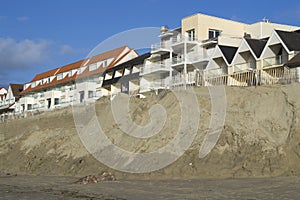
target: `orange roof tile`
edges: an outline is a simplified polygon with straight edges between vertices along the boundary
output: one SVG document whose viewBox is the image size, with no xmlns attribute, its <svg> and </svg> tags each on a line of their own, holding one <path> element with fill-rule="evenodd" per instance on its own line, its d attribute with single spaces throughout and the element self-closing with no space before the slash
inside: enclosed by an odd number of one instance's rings
<svg viewBox="0 0 300 200">
<path fill-rule="evenodd" d="M 104 53 L 99 54 L 92 57 L 91 58 L 87 64 L 87 65 L 91 64 L 104 60 L 111 58 L 115 58 L 121 54 L 126 48 L 130 48 L 127 46 L 122 46 L 124 47 L 120 47 L 116 49 L 108 51 Z"/>
<path fill-rule="evenodd" d="M 93 75 L 102 73 L 103 72 L 107 69 L 109 69 L 113 67 L 132 50 L 126 46 L 124 46 L 95 56 L 94 56 L 88 61 L 87 65 L 101 61 L 109 58 L 113 58 L 112 63 L 111 61 L 110 65 L 105 68 L 101 66 L 97 69 L 93 71 L 89 71 L 89 67 L 87 67 L 84 71 L 84 72 L 77 76 L 77 72 L 72 75 L 74 76 L 70 77 L 68 75 L 64 78 L 58 81 L 56 76 L 50 83 L 41 84 L 38 84 L 36 87 L 32 88 L 31 85 L 26 89 L 19 94 L 23 94 L 43 89 L 51 87 L 57 85 L 69 82 L 74 81 L 78 78 L 81 78 Z M 36 75 L 31 82 L 39 80 L 61 73 L 69 71 L 73 69 L 76 69 L 81 67 L 84 61 L 85 60 L 81 60 L 64 66 Z M 130 50 L 126 52 L 120 58 L 121 52 L 122 54 L 127 47 Z"/>
<path fill-rule="evenodd" d="M 76 77 L 78 79 L 97 74 L 100 74 L 104 72 L 104 71 L 113 67 L 122 59 L 132 51 L 132 49 L 128 49 L 130 50 L 126 52 L 120 57 L 119 57 L 122 52 L 124 52 L 125 49 L 129 47 L 125 46 L 120 48 L 107 52 L 111 56 L 103 59 L 101 60 L 104 60 L 108 58 L 113 58 L 112 62 L 106 67 L 104 68 L 103 69 L 102 64 L 98 69 L 91 71 L 89 71 L 89 67 L 86 68 L 81 74 Z M 91 62 L 92 58 L 89 62 L 91 64 L 95 62 Z M 99 55 L 98 59 L 100 57 Z"/>
<path fill-rule="evenodd" d="M 54 75 L 58 72 L 60 68 L 56 68 L 54 69 L 46 72 L 40 73 L 42 74 L 38 74 L 30 81 L 32 82 L 46 78 Z"/>
<path fill-rule="evenodd" d="M 82 60 L 75 62 L 61 67 L 58 72 L 59 73 L 61 73 L 66 72 L 71 70 L 80 68 L 82 65 L 84 61 L 85 60 Z"/>
</svg>

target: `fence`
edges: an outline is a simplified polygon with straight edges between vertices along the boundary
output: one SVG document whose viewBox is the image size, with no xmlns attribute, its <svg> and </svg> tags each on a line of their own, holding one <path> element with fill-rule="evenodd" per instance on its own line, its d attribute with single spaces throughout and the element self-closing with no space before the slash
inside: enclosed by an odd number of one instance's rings
<svg viewBox="0 0 300 200">
<path fill-rule="evenodd" d="M 255 70 L 243 72 L 240 72 L 230 75 L 225 74 L 203 73 L 203 71 L 189 72 L 187 75 L 185 81 L 183 74 L 179 73 L 172 77 L 172 86 L 175 87 L 182 86 L 182 84 L 190 85 L 203 86 L 216 86 L 220 85 L 235 86 L 244 86 L 242 87 L 251 86 L 263 85 L 282 84 L 288 84 L 296 82 L 300 82 L 300 68 L 296 68 L 292 69 L 284 67 L 278 67 L 276 68 L 272 68 L 261 70 Z M 5 113 L 0 115 L 0 122 L 10 119 L 24 118 L 28 116 L 36 115 L 44 112 L 49 110 L 36 110 L 32 111 L 28 111 L 23 113 Z M 167 88 L 170 84 L 168 79 L 160 79 L 153 82 L 149 85 L 147 87 L 160 89 Z M 68 107 L 65 105 L 54 109 L 62 109 Z M 140 91 L 142 90 L 142 86 L 140 86 Z M 137 93 L 137 90 L 132 93 Z"/>
<path fill-rule="evenodd" d="M 287 84 L 295 82 L 300 82 L 300 79 L 299 74 L 300 76 L 299 70 L 295 69 L 291 69 L 284 67 L 277 67 L 279 68 L 275 68 L 260 70 L 255 70 L 235 73 L 231 75 L 222 75 L 208 76 L 204 77 L 205 86 L 221 85 L 236 86 L 253 86 L 262 85 L 283 84 Z"/>
</svg>

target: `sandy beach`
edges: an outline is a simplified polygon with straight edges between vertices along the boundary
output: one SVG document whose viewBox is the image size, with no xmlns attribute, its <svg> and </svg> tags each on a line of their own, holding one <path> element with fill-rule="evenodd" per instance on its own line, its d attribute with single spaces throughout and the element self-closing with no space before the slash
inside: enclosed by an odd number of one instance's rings
<svg viewBox="0 0 300 200">
<path fill-rule="evenodd" d="M 199 105 L 201 109 L 201 121 L 197 135 L 191 147 L 175 162 L 165 168 L 149 173 L 135 174 L 125 173 L 109 168 L 94 158 L 83 146 L 76 131 L 71 108 L 48 112 L 25 118 L 7 121 L 0 124 L 0 181 L 0 199 L 116 199 L 217 199 L 300 199 L 299 193 L 300 189 L 300 95 L 299 84 L 283 86 L 238 88 L 226 88 L 227 100 L 226 120 L 219 139 L 216 145 L 208 156 L 202 159 L 199 158 L 199 149 L 210 118 L 210 101 L 205 88 L 197 88 Z M 150 152 L 165 145 L 173 138 L 172 134 L 176 128 L 179 108 L 171 93 L 159 98 L 153 94 L 149 94 L 146 99 L 131 98 L 131 114 L 134 121 L 139 124 L 147 124 L 149 119 L 148 111 L 154 103 L 160 103 L 165 107 L 169 117 L 162 132 L 148 140 L 143 139 L 136 141 L 121 132 L 113 120 L 108 99 L 102 99 L 96 103 L 98 118 L 107 134 L 114 144 L 134 152 Z M 73 183 L 78 179 L 88 175 L 95 175 L 105 171 L 112 172 L 116 177 L 117 181 L 83 185 Z"/>
<path fill-rule="evenodd" d="M 159 199 L 180 200 L 185 199 L 189 200 L 208 199 L 237 199 L 235 200 L 274 199 L 282 200 L 285 199 L 300 199 L 300 177 L 288 177 L 252 179 L 206 179 L 184 180 L 145 180 L 125 181 L 105 182 L 87 185 L 73 184 L 78 178 L 66 177 L 53 177 L 31 176 L 2 176 L 0 179 L 0 191 L 1 195 L 0 199 L 10 200 L 15 199 L 20 199 L 24 200 L 28 199 L 75 199 L 86 200 L 90 199 L 109 200 L 148 200 Z"/>
</svg>

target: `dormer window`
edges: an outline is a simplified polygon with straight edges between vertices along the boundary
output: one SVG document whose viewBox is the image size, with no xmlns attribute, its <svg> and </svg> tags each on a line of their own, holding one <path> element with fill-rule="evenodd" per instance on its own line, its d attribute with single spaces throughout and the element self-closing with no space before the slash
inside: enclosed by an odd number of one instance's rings
<svg viewBox="0 0 300 200">
<path fill-rule="evenodd" d="M 33 82 L 31 86 L 32 88 L 36 87 L 36 82 Z"/>
<path fill-rule="evenodd" d="M 83 68 L 81 67 L 82 68 L 78 68 L 77 73 L 78 71 L 78 75 L 82 73 L 83 73 Z"/>
<path fill-rule="evenodd" d="M 221 35 L 221 31 L 220 30 L 210 29 L 209 30 L 209 39 L 211 39 L 219 37 Z"/>
<path fill-rule="evenodd" d="M 107 67 L 108 66 L 108 62 L 109 61 L 105 60 L 103 62 L 103 67 Z"/>
<path fill-rule="evenodd" d="M 107 59 L 102 61 L 102 64 L 103 68 L 109 67 L 108 66 L 111 62 L 113 59 L 114 58 L 109 58 Z"/>
<path fill-rule="evenodd" d="M 89 71 L 93 71 L 97 69 L 97 64 L 95 62 L 93 65 L 92 63 L 89 67 Z"/>
<path fill-rule="evenodd" d="M 57 80 L 62 80 L 63 78 L 63 74 L 58 74 L 57 76 Z"/>
</svg>

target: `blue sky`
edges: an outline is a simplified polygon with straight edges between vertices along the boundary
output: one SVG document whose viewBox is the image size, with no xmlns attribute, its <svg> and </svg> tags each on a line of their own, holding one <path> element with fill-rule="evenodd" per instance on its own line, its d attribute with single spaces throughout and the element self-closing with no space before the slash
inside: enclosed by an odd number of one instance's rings
<svg viewBox="0 0 300 200">
<path fill-rule="evenodd" d="M 237 0 L 219 0 L 215 1 L 189 0 L 182 1 L 176 0 L 75 0 L 28 0 L 24 1 L 20 0 L 0 0 L 0 84 L 5 86 L 9 83 L 25 83 L 30 81 L 35 74 L 67 64 L 85 58 L 90 51 L 98 44 L 102 41 L 113 35 L 133 28 L 150 27 L 159 27 L 162 25 L 167 25 L 171 28 L 179 27 L 181 18 L 197 13 L 202 13 L 243 22 L 248 23 L 254 23 L 266 17 L 273 22 L 295 25 L 300 27 L 300 0 L 294 0 L 283 1 L 269 0 L 253 0 L 249 1 Z"/>
</svg>

